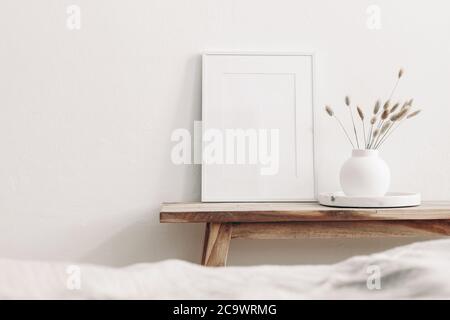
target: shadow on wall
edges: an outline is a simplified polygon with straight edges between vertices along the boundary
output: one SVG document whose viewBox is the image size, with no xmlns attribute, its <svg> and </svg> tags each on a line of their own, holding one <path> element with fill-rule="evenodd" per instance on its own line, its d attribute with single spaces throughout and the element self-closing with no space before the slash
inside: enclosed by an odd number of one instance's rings
<svg viewBox="0 0 450 320">
<path fill-rule="evenodd" d="M 156 174 L 157 176 L 153 181 L 149 199 L 157 199 L 158 203 L 148 203 L 156 208 L 145 214 L 144 221 L 138 221 L 122 229 L 82 258 L 83 262 L 121 266 L 134 263 L 147 262 L 153 262 L 166 259 L 180 259 L 194 262 L 198 262 L 201 256 L 201 245 L 203 237 L 203 226 L 193 225 L 160 224 L 158 218 L 159 204 L 163 202 L 180 201 L 200 201 L 200 173 L 201 167 L 197 165 L 176 165 L 171 163 L 171 149 L 173 145 L 170 141 L 172 130 L 179 128 L 186 128 L 193 134 L 194 120 L 201 120 L 201 55 L 196 54 L 189 58 L 182 71 L 182 89 L 174 98 L 175 108 L 171 117 L 171 125 L 166 126 L 165 133 L 157 137 L 157 143 L 161 157 L 159 157 L 160 165 L 157 173 L 146 173 L 149 177 Z M 155 161 L 156 157 L 150 160 Z"/>
<path fill-rule="evenodd" d="M 168 259 L 179 259 L 194 262 L 198 262 L 201 256 L 201 246 L 203 235 L 203 228 L 199 225 L 185 224 L 187 225 L 167 224 L 153 225 L 149 223 L 139 222 L 125 228 L 108 239 L 91 251 L 85 256 L 81 258 L 81 262 L 96 264 L 116 266 L 124 266 L 129 264 L 155 262 Z"/>
<path fill-rule="evenodd" d="M 293 265 L 297 264 L 304 265 L 330 264 L 339 262 L 354 256 L 361 255 L 366 255 L 380 252 L 419 241 L 435 240 L 436 238 L 414 237 L 406 238 L 363 238 L 347 239 L 343 238 L 337 239 L 309 239 L 287 240 L 268 240 L 261 246 L 262 240 L 234 240 L 231 244 L 232 249 L 228 257 L 228 261 L 229 265 L 253 265 L 264 264 Z"/>
<path fill-rule="evenodd" d="M 155 262 L 168 259 L 177 259 L 199 263 L 201 255 L 204 229 L 203 224 L 160 224 L 156 225 L 142 221 L 125 228 L 108 239 L 81 259 L 84 263 L 102 264 L 114 266 L 124 266 L 129 264 Z M 361 239 L 326 239 L 272 240 L 232 240 L 228 261 L 228 265 L 261 265 L 265 264 L 286 265 L 311 265 L 336 263 L 356 255 L 363 255 L 380 252 L 385 250 L 419 241 L 431 240 L 437 238 L 415 238 L 383 238 Z"/>
<path fill-rule="evenodd" d="M 166 192 L 160 194 L 162 202 L 191 201 L 200 201 L 201 195 L 201 166 L 197 164 L 176 164 L 172 163 L 171 154 L 172 147 L 178 142 L 171 142 L 171 135 L 173 131 L 180 128 L 187 129 L 191 134 L 191 160 L 194 155 L 194 142 L 193 138 L 194 132 L 194 121 L 201 121 L 202 69 L 202 58 L 200 54 L 190 56 L 183 71 L 182 89 L 176 97 L 176 106 L 171 125 L 169 134 L 164 137 L 166 145 L 169 145 L 167 156 L 163 158 L 163 162 L 162 167 L 164 170 L 160 172 L 160 176 L 159 180 L 162 185 L 167 184 L 165 187 Z M 167 178 L 173 170 L 180 172 L 184 175 L 175 180 L 168 180 Z"/>
</svg>

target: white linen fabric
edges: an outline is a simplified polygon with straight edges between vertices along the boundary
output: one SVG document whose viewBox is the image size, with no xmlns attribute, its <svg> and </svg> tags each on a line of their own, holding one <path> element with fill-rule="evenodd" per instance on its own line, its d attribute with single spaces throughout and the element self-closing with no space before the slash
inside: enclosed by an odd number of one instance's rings
<svg viewBox="0 0 450 320">
<path fill-rule="evenodd" d="M 177 260 L 138 264 L 121 268 L 64 263 L 20 261 L 4 259 L 0 260 L 0 299 L 7 299 L 450 299 L 450 240 L 437 240 L 417 243 L 366 256 L 357 256 L 333 265 L 297 266 L 266 266 L 211 268 Z M 381 277 L 379 283 L 376 278 L 379 271 Z"/>
</svg>

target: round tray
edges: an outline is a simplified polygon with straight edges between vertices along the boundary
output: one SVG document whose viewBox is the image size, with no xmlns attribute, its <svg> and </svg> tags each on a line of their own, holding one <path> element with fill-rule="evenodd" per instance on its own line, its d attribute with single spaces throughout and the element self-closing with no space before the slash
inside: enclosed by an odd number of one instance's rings
<svg viewBox="0 0 450 320">
<path fill-rule="evenodd" d="M 421 204 L 421 197 L 420 193 L 414 193 L 396 192 L 388 193 L 382 197 L 353 197 L 347 196 L 342 192 L 334 192 L 332 193 L 323 193 L 319 194 L 318 200 L 321 205 L 336 207 L 344 207 L 367 208 L 387 208 L 406 207 L 417 206 Z"/>
</svg>

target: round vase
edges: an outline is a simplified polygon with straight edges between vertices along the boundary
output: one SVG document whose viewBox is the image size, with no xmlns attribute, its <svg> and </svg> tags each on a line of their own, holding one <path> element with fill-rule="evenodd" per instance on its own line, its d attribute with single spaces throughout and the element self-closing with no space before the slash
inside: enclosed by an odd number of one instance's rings
<svg viewBox="0 0 450 320">
<path fill-rule="evenodd" d="M 377 197 L 384 196 L 388 191 L 390 183 L 390 171 L 388 166 L 384 160 L 380 158 L 378 150 L 368 150 L 356 149 L 352 151 L 352 156 L 343 165 L 340 172 L 340 182 L 342 189 L 346 196 L 359 197 Z"/>
</svg>

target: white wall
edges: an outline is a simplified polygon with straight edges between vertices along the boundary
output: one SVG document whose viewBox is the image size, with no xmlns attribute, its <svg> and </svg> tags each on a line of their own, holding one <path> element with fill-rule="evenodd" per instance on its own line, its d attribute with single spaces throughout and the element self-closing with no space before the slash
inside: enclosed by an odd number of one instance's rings
<svg viewBox="0 0 450 320">
<path fill-rule="evenodd" d="M 450 77 L 450 18 L 450 3 L 446 1 L 277 0 L 134 0 L 70 0 L 2 0 L 0 4 L 0 256 L 30 259 L 72 260 L 117 265 L 171 258 L 199 260 L 203 227 L 196 225 L 160 225 L 157 220 L 161 201 L 196 201 L 200 199 L 200 172 L 197 166 L 174 166 L 170 160 L 170 132 L 179 127 L 192 128 L 194 120 L 200 119 L 201 69 L 200 53 L 206 50 L 315 51 L 317 55 L 318 164 L 320 191 L 336 190 L 338 186 L 337 170 L 349 153 L 345 139 L 322 111 L 324 103 L 341 109 L 344 94 L 350 94 L 353 100 L 365 105 L 389 95 L 399 65 L 405 68 L 404 80 L 398 88 L 398 98 L 414 97 L 417 105 L 425 109 L 421 117 L 397 133 L 382 152 L 393 172 L 393 190 L 420 190 L 425 199 L 450 199 L 449 89 Z M 371 252 L 416 240 L 374 239 L 370 240 L 236 241 L 232 243 L 230 264 L 273 263 L 329 263 L 355 254 Z M 82 27 L 78 32 L 66 29 L 66 6 L 78 4 L 82 11 Z M 381 6 L 382 29 L 374 32 L 366 27 L 366 9 L 371 3 Z"/>
</svg>

